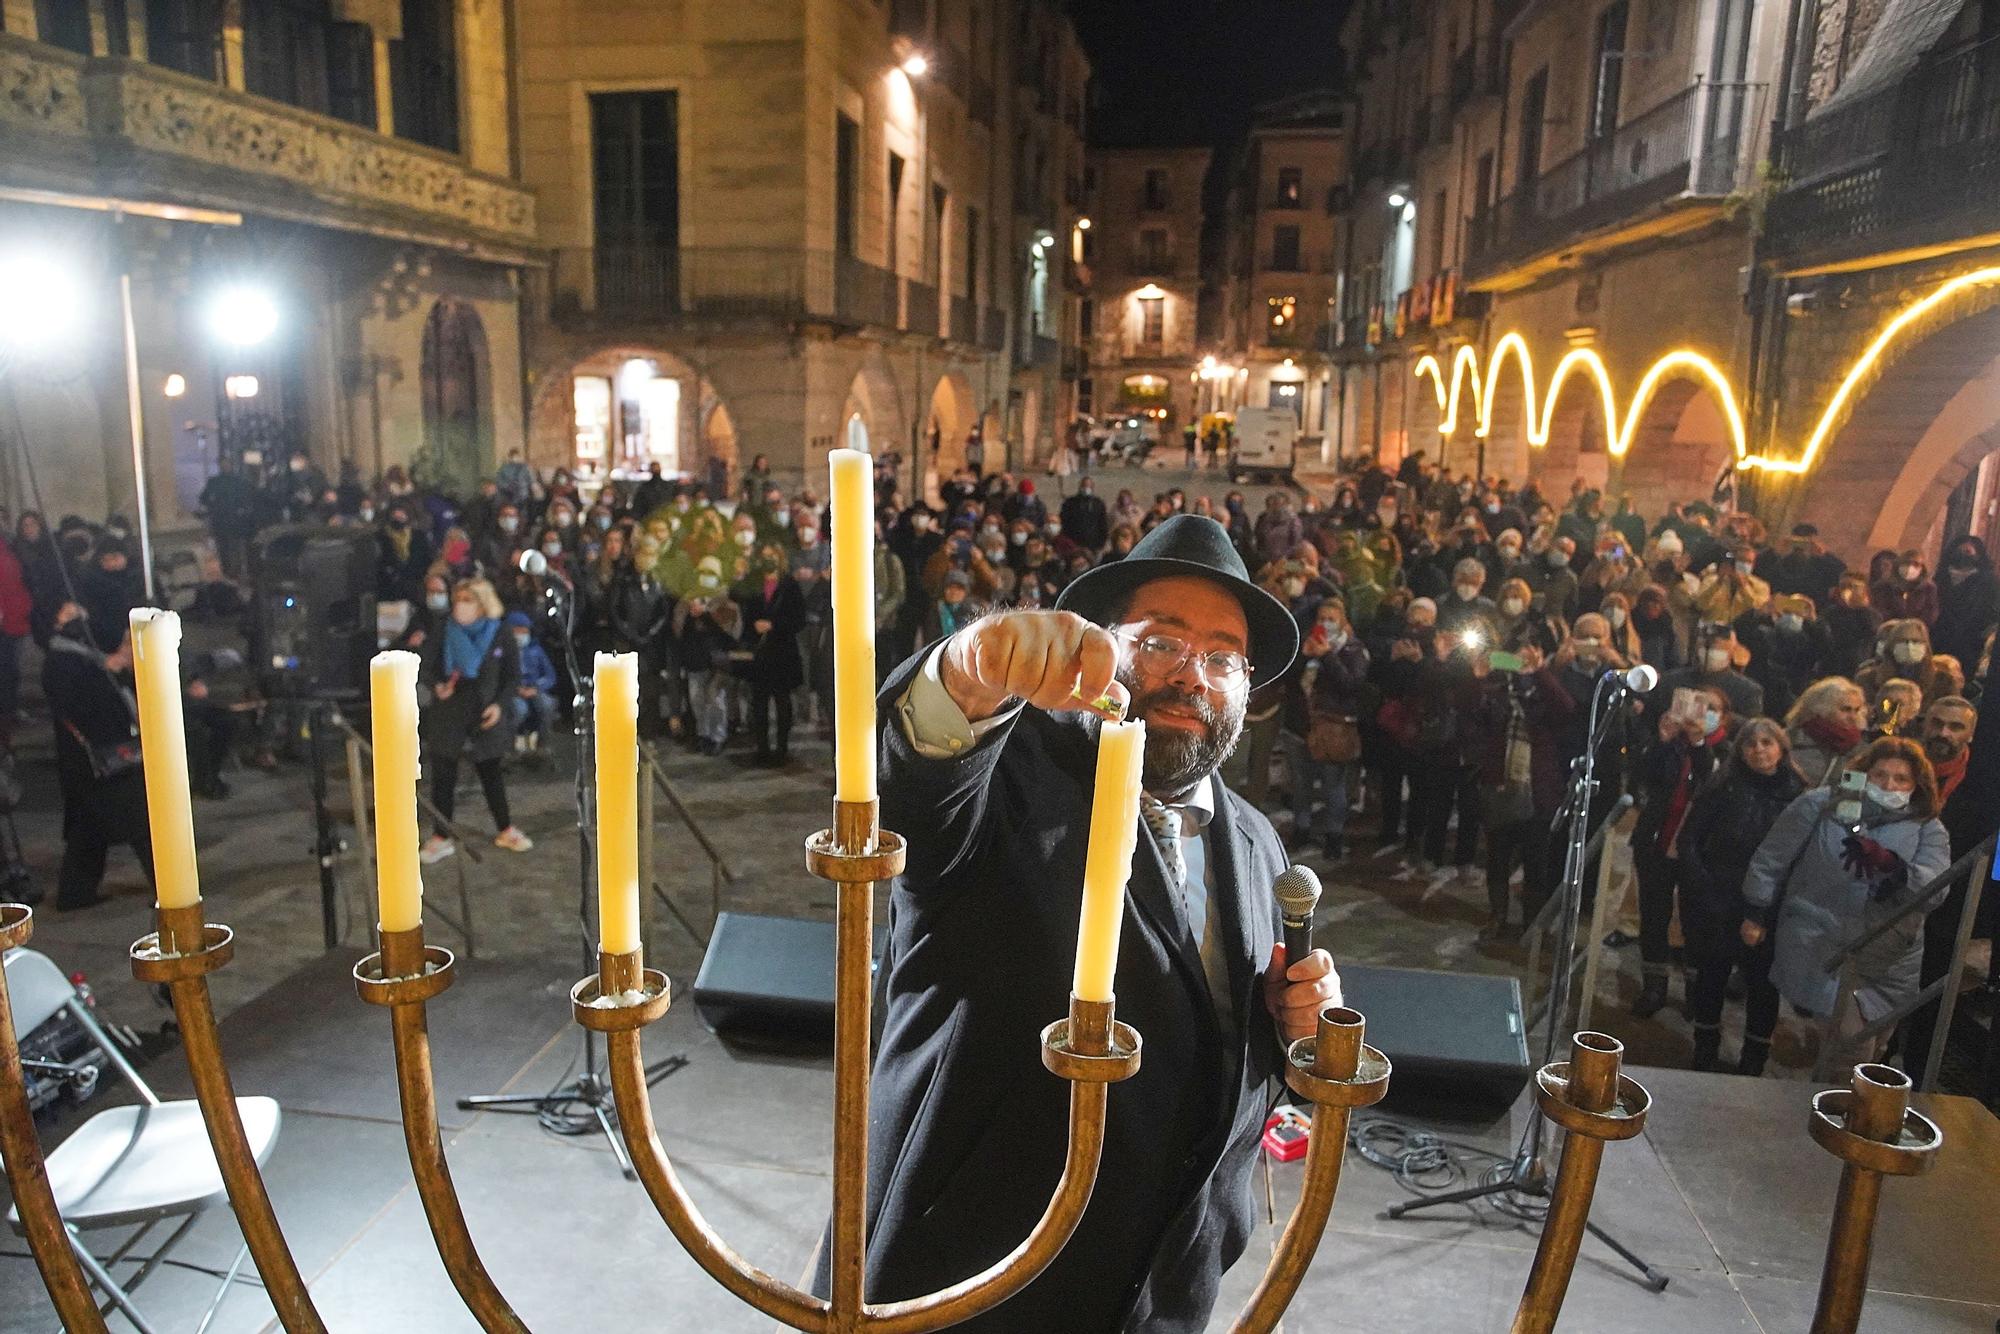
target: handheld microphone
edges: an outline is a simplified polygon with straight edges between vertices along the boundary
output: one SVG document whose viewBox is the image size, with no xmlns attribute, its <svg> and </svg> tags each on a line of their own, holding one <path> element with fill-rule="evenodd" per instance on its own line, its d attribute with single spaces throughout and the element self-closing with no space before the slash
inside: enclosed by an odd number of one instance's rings
<svg viewBox="0 0 2000 1334">
<path fill-rule="evenodd" d="M 1311 931 L 1312 915 L 1322 891 L 1319 879 L 1310 867 L 1294 864 L 1279 874 L 1273 883 L 1273 893 L 1280 904 L 1287 968 L 1312 952 Z"/>
</svg>

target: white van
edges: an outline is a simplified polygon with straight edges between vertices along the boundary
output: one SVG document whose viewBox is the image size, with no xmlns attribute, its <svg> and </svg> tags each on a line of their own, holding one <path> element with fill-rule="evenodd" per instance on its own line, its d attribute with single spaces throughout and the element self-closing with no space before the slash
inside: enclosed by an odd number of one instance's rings
<svg viewBox="0 0 2000 1334">
<path fill-rule="evenodd" d="M 1233 427 L 1233 450 L 1229 462 L 1232 479 L 1239 484 L 1257 480 L 1291 480 L 1300 428 L 1295 410 L 1287 407 L 1247 407 L 1236 411 Z"/>
</svg>

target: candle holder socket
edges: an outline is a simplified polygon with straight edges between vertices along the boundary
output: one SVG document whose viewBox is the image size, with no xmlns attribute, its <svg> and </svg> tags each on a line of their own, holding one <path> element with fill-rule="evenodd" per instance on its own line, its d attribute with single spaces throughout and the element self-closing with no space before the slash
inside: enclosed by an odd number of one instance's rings
<svg viewBox="0 0 2000 1334">
<path fill-rule="evenodd" d="M 804 845 L 807 869 L 817 877 L 837 883 L 883 883 L 902 874 L 906 861 L 906 845 L 900 836 L 888 830 L 875 830 L 871 847 L 855 851 L 845 848 L 838 829 L 823 829 L 810 836 Z"/>
<path fill-rule="evenodd" d="M 1570 1100 L 1572 1062 L 1559 1061 L 1546 1064 L 1536 1074 L 1536 1095 L 1541 1114 L 1566 1132 L 1608 1142 L 1628 1140 L 1642 1133 L 1650 1106 L 1650 1096 L 1643 1086 L 1620 1072 L 1616 1078 L 1616 1091 L 1610 1107 L 1602 1112 L 1579 1106 Z"/>
<path fill-rule="evenodd" d="M 141 936 L 130 948 L 130 960 L 135 979 L 146 984 L 170 984 L 197 980 L 226 966 L 234 957 L 234 933 L 229 926 L 211 923 L 198 923 L 194 931 L 179 926 Z M 192 934 L 200 942 L 191 949 L 184 944 Z M 163 922 L 169 910 L 161 910 Z"/>
<path fill-rule="evenodd" d="M 1113 1002 L 1082 1001 L 1072 995 L 1070 1016 L 1047 1025 L 1041 1032 L 1042 1062 L 1049 1071 L 1072 1082 L 1110 1084 L 1131 1078 L 1140 1069 L 1142 1038 L 1136 1030 L 1113 1019 Z"/>
<path fill-rule="evenodd" d="M 1837 1157 L 1860 1170 L 1893 1176 L 1917 1176 L 1933 1167 L 1944 1138 L 1941 1128 L 1922 1113 L 1905 1107 L 1900 1129 L 1892 1141 L 1875 1140 L 1847 1127 L 1857 1101 L 1850 1089 L 1830 1089 L 1817 1093 L 1812 1100 L 1809 1127 L 1812 1140 Z"/>
<path fill-rule="evenodd" d="M 454 980 L 455 957 L 452 951 L 442 946 L 426 945 L 422 947 L 422 967 L 414 973 L 392 976 L 386 975 L 385 951 L 370 955 L 357 962 L 353 969 L 353 976 L 360 999 L 370 1004 L 387 1007 L 424 1003 L 434 999 L 450 988 Z"/>
<path fill-rule="evenodd" d="M 0 950 L 16 948 L 24 945 L 33 935 L 33 909 L 24 903 L 0 903 Z"/>
<path fill-rule="evenodd" d="M 644 967 L 639 950 L 621 954 L 599 953 L 599 971 L 578 981 L 570 990 L 574 1021 L 589 1031 L 605 1034 L 634 1032 L 655 1022 L 669 1011 L 671 1004 L 671 984 L 666 972 Z"/>
</svg>

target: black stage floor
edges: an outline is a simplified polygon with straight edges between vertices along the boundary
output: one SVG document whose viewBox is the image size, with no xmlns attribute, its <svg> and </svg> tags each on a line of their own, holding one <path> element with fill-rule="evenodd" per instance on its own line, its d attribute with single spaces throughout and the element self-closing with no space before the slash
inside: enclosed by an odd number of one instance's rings
<svg viewBox="0 0 2000 1334">
<path fill-rule="evenodd" d="M 633 1327 L 714 1334 L 769 1330 L 698 1270 L 667 1234 L 640 1188 L 623 1181 L 599 1138 L 557 1139 L 528 1118 L 458 1113 L 452 1098 L 502 1088 L 539 1090 L 556 1082 L 578 1049 L 565 998 L 575 967 L 463 963 L 458 985 L 430 1008 L 447 1147 L 471 1227 L 491 1270 L 530 1327 L 559 1334 L 630 1320 Z M 1594 1334 L 1804 1334 L 1839 1167 L 1806 1136 L 1807 1084 L 1640 1068 L 1656 1106 L 1644 1137 L 1608 1149 L 1593 1217 L 1672 1276 L 1666 1293 L 1651 1295 L 1605 1248 L 1586 1240 L 1562 1328 Z M 231 1016 L 223 1032 L 239 1091 L 277 1096 L 287 1117 L 267 1175 L 278 1211 L 328 1324 L 335 1331 L 474 1330 L 437 1262 L 409 1176 L 396 1109 L 386 1017 L 353 996 L 348 956 L 328 956 Z M 654 1091 L 664 1142 L 711 1222 L 753 1262 L 793 1280 L 806 1270 L 829 1204 L 830 1062 L 731 1050 L 703 1031 L 685 1003 L 646 1035 L 649 1057 L 685 1052 L 692 1063 Z M 1401 1194 L 1392 1177 L 1350 1152 L 1330 1230 L 1285 1327 L 1296 1334 L 1354 1330 L 1473 1334 L 1506 1329 L 1533 1255 L 1534 1233 L 1453 1210 L 1391 1222 L 1381 1210 Z M 1992 1334 L 2000 1301 L 2000 1121 L 1967 1099 L 1923 1099 L 1949 1139 L 1933 1174 L 1886 1185 L 1865 1329 L 1890 1334 Z M 0 1331 L 50 1330 L 55 1324 L 31 1262 L 0 1259 Z M 210 1289 L 200 1275 L 168 1269 L 142 1288 L 143 1305 L 160 1329 L 191 1329 Z M 237 1245 L 232 1218 L 220 1212 L 198 1227 L 179 1255 L 200 1264 L 226 1265 Z M 1218 1331 L 1254 1285 L 1277 1231 L 1270 1228 L 1228 1278 Z M 247 1287 L 229 1298 L 216 1329 L 246 1332 L 270 1327 L 269 1304 Z M 1489 1125 L 1439 1127 L 1459 1140 L 1504 1153 L 1516 1137 L 1520 1108 Z M 177 1055 L 147 1068 L 163 1095 L 185 1091 Z M 1298 1167 L 1273 1172 L 1280 1225 L 1297 1190 Z"/>
</svg>

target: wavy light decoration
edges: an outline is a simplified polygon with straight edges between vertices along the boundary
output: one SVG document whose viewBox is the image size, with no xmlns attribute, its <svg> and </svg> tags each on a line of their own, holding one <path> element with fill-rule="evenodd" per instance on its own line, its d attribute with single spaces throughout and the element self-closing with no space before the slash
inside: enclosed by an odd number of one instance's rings
<svg viewBox="0 0 2000 1334">
<path fill-rule="evenodd" d="M 1608 365 L 1593 348 L 1571 348 L 1557 361 L 1545 392 L 1538 396 L 1532 352 L 1521 332 L 1509 330 L 1493 346 L 1482 378 L 1478 351 L 1464 344 L 1454 352 L 1448 378 L 1437 355 L 1427 353 L 1414 364 L 1413 376 L 1432 380 L 1440 413 L 1439 435 L 1448 438 L 1458 432 L 1462 398 L 1470 390 L 1475 437 L 1489 436 L 1500 379 L 1510 360 L 1518 366 L 1522 385 L 1524 427 L 1530 447 L 1547 446 L 1555 408 L 1569 379 L 1581 371 L 1596 384 L 1610 455 L 1622 458 L 1630 449 L 1647 407 L 1667 379 L 1688 378 L 1704 383 L 1719 404 L 1727 424 L 1739 468 L 1797 475 L 1809 470 L 1892 345 L 1952 298 L 1975 287 L 2000 284 L 2000 266 L 1991 266 L 1953 277 L 1896 312 L 1851 364 L 1799 452 L 1791 458 L 1750 451 L 1742 408 L 1726 372 L 1712 359 L 1694 348 L 1676 348 L 1659 357 L 1644 371 L 1622 414 Z"/>
</svg>

